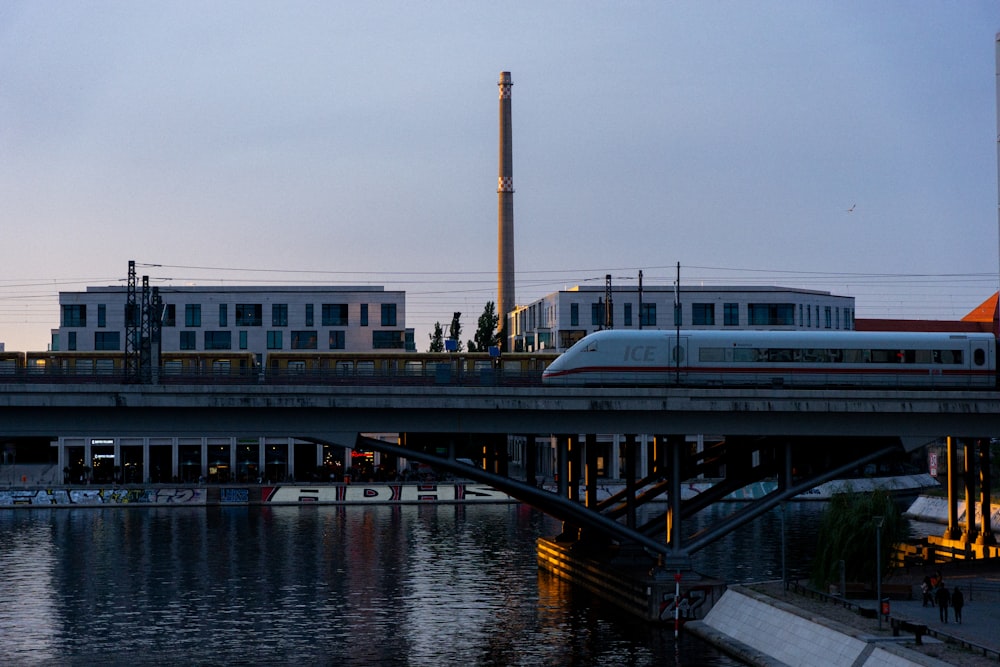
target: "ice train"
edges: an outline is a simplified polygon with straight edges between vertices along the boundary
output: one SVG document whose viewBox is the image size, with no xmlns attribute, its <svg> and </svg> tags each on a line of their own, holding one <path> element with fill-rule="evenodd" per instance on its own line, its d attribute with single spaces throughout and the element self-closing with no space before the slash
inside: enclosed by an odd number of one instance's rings
<svg viewBox="0 0 1000 667">
<path fill-rule="evenodd" d="M 854 331 L 664 330 L 603 330 L 584 337 L 550 364 L 541 375 L 545 385 L 616 386 L 665 386 L 676 384 L 691 386 L 814 386 L 996 388 L 996 337 L 985 333 L 862 332 Z"/>
</svg>

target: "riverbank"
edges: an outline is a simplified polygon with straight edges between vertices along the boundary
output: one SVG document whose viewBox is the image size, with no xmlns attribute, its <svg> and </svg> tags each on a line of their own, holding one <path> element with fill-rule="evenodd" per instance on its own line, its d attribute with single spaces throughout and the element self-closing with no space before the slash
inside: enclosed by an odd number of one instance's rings
<svg viewBox="0 0 1000 667">
<path fill-rule="evenodd" d="M 964 588 L 966 600 L 963 622 L 958 625 L 951 614 L 948 623 L 941 621 L 938 608 L 922 605 L 918 586 L 925 573 L 921 567 L 893 573 L 886 582 L 899 586 L 910 586 L 914 593 L 912 600 L 891 600 L 890 617 L 882 620 L 881 629 L 875 613 L 875 600 L 843 600 L 804 589 L 785 588 L 780 581 L 731 587 L 704 619 L 687 623 L 686 629 L 750 664 L 838 665 L 887 664 L 988 666 L 997 664 L 1000 659 L 1000 636 L 995 632 L 1000 623 L 1000 562 L 967 563 L 955 562 L 934 567 L 942 571 L 947 586 Z M 927 627 L 919 645 L 913 632 L 893 632 L 893 620 L 907 628 Z"/>
</svg>

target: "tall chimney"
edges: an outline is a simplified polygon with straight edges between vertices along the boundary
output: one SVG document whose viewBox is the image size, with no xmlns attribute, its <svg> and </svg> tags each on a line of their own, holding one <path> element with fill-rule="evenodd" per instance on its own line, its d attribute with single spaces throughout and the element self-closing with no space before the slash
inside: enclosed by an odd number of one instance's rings
<svg viewBox="0 0 1000 667">
<path fill-rule="evenodd" d="M 505 71 L 500 73 L 498 84 L 499 90 L 499 154 L 498 191 L 498 280 L 497 313 L 499 317 L 499 327 L 505 336 L 500 342 L 501 350 L 509 348 L 507 338 L 510 333 L 507 326 L 507 316 L 515 307 L 515 291 L 513 214 L 512 141 L 511 103 L 511 74 Z"/>
</svg>

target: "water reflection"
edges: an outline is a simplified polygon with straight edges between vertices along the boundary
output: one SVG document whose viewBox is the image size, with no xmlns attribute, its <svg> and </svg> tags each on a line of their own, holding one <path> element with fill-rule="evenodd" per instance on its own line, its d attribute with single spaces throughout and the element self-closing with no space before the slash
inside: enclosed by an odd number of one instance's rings
<svg viewBox="0 0 1000 667">
<path fill-rule="evenodd" d="M 418 506 L 233 508 L 207 509 L 164 508 L 0 511 L 0 568 L 6 581 L 0 589 L 0 664 L 57 664 L 129 663 L 411 665 L 456 663 L 487 665 L 569 665 L 738 664 L 690 637 L 675 646 L 671 632 L 632 621 L 611 606 L 536 570 L 535 537 L 559 532 L 559 523 L 519 505 L 471 506 Z M 753 529 L 749 539 L 763 546 L 773 537 L 769 528 Z M 743 547 L 751 562 L 755 552 Z"/>
</svg>

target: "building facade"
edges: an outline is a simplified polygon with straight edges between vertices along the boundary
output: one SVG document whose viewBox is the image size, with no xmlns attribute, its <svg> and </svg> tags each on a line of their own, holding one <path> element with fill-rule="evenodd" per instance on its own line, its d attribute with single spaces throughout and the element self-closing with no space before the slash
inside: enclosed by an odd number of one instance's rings
<svg viewBox="0 0 1000 667">
<path fill-rule="evenodd" d="M 633 287 L 619 287 L 579 286 L 550 294 L 507 314 L 508 348 L 517 351 L 538 351 L 547 348 L 561 353 L 589 333 L 608 328 L 623 329 L 672 329 L 679 326 L 685 329 L 805 329 L 854 330 L 855 298 L 834 295 L 829 292 L 778 287 L 682 287 L 677 291 L 672 287 L 644 287 L 641 292 Z"/>
<path fill-rule="evenodd" d="M 405 328 L 405 292 L 385 290 L 381 287 L 183 287 L 166 286 L 157 289 L 163 304 L 160 346 L 163 351 L 240 350 L 258 354 L 258 361 L 270 350 L 333 350 L 351 352 L 414 350 L 413 331 Z M 83 292 L 60 292 L 60 327 L 52 330 L 51 349 L 55 351 L 125 351 L 127 290 L 123 287 L 89 287 Z"/>
</svg>

